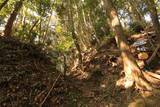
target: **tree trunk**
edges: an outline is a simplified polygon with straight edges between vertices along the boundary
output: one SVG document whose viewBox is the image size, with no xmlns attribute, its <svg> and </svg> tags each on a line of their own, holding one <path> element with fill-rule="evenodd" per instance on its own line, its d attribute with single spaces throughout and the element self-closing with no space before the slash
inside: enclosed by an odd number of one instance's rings
<svg viewBox="0 0 160 107">
<path fill-rule="evenodd" d="M 135 0 L 129 0 L 128 3 L 128 11 L 129 11 L 134 22 L 136 22 L 142 26 L 145 27 L 146 26 L 146 22 L 145 22 L 144 18 L 137 7 L 136 2 Z"/>
<path fill-rule="evenodd" d="M 9 0 L 4 0 L 4 1 L 0 6 L 0 12 L 2 8 L 7 4 Z"/>
<path fill-rule="evenodd" d="M 68 3 L 69 7 L 69 18 L 68 18 L 70 26 L 70 32 L 71 30 L 73 40 L 77 50 L 78 50 L 78 54 L 80 66 L 81 70 L 83 70 L 83 62 L 82 58 L 81 49 L 79 44 L 79 40 L 75 32 L 74 20 L 73 22 L 74 18 L 73 20 L 73 11 L 72 4 L 72 0 L 69 0 L 69 5 Z"/>
<path fill-rule="evenodd" d="M 150 63 L 156 56 L 157 53 L 159 56 L 159 52 L 158 51 L 160 47 L 160 41 L 159 43 L 160 39 L 160 23 L 158 17 L 156 6 L 156 2 L 155 4 L 154 0 L 145 0 L 150 12 L 153 25 L 153 27 L 154 27 L 157 38 L 157 46 L 154 51 L 150 58 L 147 62 L 148 62 L 149 65 Z"/>
<path fill-rule="evenodd" d="M 36 26 L 40 19 L 37 19 L 34 23 L 32 27 L 31 27 L 29 31 L 28 36 L 31 36 L 31 34 L 35 26 Z"/>
<path fill-rule="evenodd" d="M 111 21 L 111 26 L 112 30 L 115 35 L 115 37 L 117 44 L 118 45 L 121 52 L 121 56 L 123 60 L 124 70 L 125 74 L 125 78 L 126 82 L 124 84 L 125 87 L 127 88 L 132 86 L 134 81 L 135 83 L 135 85 L 139 88 L 147 90 L 152 90 L 153 88 L 150 83 L 151 82 L 153 82 L 152 79 L 153 81 L 152 77 L 149 76 L 148 72 L 142 72 L 138 66 L 136 62 L 134 57 L 133 56 L 130 52 L 129 46 L 128 45 L 126 41 L 126 38 L 124 34 L 123 29 L 122 27 L 115 8 L 114 5 L 111 0 L 105 0 L 105 5 L 107 10 L 107 14 L 109 17 L 110 23 Z M 160 77 L 159 75 L 155 74 L 157 76 L 157 80 L 155 81 L 159 81 Z M 153 77 L 154 72 L 153 74 L 151 74 Z"/>
<path fill-rule="evenodd" d="M 160 38 L 160 25 L 157 12 L 156 5 L 154 1 L 155 0 L 145 0 L 147 5 L 148 5 L 149 10 L 151 15 L 152 23 L 153 21 L 153 26 L 155 30 L 158 37 Z"/>
<path fill-rule="evenodd" d="M 81 13 L 81 18 L 80 19 L 82 20 L 81 25 L 84 33 L 84 37 L 86 40 L 88 45 L 90 45 L 90 40 L 91 42 L 92 38 L 89 25 L 90 25 L 89 22 L 91 21 L 88 20 L 87 22 L 87 18 L 90 19 L 89 18 L 89 15 L 88 16 L 88 18 L 87 16 L 86 18 L 86 14 L 89 14 L 90 13 L 85 12 L 84 9 L 85 8 L 82 8 Z"/>
<path fill-rule="evenodd" d="M 89 43 L 89 40 L 87 39 L 85 33 L 84 35 L 84 30 L 82 29 L 86 28 L 85 23 L 84 25 L 83 18 L 84 18 L 82 13 L 83 9 L 83 7 L 81 10 L 75 9 L 76 13 L 75 17 L 76 16 L 77 17 L 77 21 L 78 23 L 76 27 L 75 25 L 75 30 L 77 33 L 79 37 L 79 44 L 81 47 L 81 51 L 86 51 L 87 49 L 87 43 Z M 78 7 L 78 5 L 74 0 L 74 4 Z"/>
<path fill-rule="evenodd" d="M 17 16 L 19 11 L 21 8 L 23 4 L 23 1 L 25 0 L 21 0 L 15 4 L 15 8 L 13 12 L 11 14 L 9 18 L 5 27 L 4 34 L 5 37 L 11 37 L 12 29 L 13 24 L 16 19 L 16 15 Z"/>
</svg>

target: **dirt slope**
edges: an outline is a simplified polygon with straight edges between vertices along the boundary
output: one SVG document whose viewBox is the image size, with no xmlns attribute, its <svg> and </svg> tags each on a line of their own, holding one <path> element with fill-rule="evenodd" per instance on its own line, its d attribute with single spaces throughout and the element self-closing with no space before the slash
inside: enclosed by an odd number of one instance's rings
<svg viewBox="0 0 160 107">
<path fill-rule="evenodd" d="M 40 101 L 45 98 L 44 97 L 54 81 L 54 80 L 59 74 L 55 69 L 55 64 L 51 62 L 49 57 L 39 48 L 37 46 L 28 44 L 22 43 L 17 40 L 10 38 L 0 37 L 0 88 L 0 103 L 1 107 L 22 107 L 27 106 L 25 107 L 31 106 L 33 107 L 38 106 Z M 42 93 L 43 91 L 43 95 L 41 96 L 38 94 Z"/>
</svg>

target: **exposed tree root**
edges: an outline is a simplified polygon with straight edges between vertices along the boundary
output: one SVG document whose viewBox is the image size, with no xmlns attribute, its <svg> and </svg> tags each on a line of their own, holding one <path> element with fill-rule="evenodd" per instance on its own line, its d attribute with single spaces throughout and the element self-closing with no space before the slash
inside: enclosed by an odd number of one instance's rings
<svg viewBox="0 0 160 107">
<path fill-rule="evenodd" d="M 144 77 L 150 82 L 153 84 L 155 84 L 160 85 L 160 79 L 158 79 L 152 76 L 147 72 L 143 72 Z"/>
<path fill-rule="evenodd" d="M 155 78 L 160 80 L 160 75 L 152 72 L 144 72 L 151 76 Z"/>
<path fill-rule="evenodd" d="M 160 75 L 158 75 L 158 74 L 146 71 L 139 71 L 136 73 L 135 71 L 133 75 L 132 75 L 134 78 L 133 82 L 135 82 L 136 88 L 141 90 L 146 91 L 154 92 L 156 89 L 156 92 L 160 92 Z M 131 83 L 130 80 L 129 81 L 126 77 L 124 78 L 117 82 L 120 82 L 116 84 L 120 86 L 123 84 L 123 87 L 128 88 L 130 87 L 126 87 L 126 85 L 131 87 L 133 84 L 129 84 L 129 85 L 126 83 Z M 120 83 L 123 82 L 122 84 Z"/>
<path fill-rule="evenodd" d="M 142 71 L 142 75 L 144 75 L 135 79 L 135 84 L 138 89 L 146 91 L 152 91 L 154 93 L 160 93 L 160 75 L 150 72 L 146 72 Z"/>
<path fill-rule="evenodd" d="M 152 91 L 153 89 L 152 85 L 144 78 L 140 77 L 136 80 L 135 79 L 135 84 L 138 89 Z"/>
</svg>

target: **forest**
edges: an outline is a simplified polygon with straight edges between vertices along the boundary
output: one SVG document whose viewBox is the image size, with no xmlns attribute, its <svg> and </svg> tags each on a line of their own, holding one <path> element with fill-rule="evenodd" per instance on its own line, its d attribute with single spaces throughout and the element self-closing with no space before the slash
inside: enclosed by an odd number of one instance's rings
<svg viewBox="0 0 160 107">
<path fill-rule="evenodd" d="M 0 0 L 0 107 L 160 107 L 160 35 L 160 0 Z"/>
</svg>

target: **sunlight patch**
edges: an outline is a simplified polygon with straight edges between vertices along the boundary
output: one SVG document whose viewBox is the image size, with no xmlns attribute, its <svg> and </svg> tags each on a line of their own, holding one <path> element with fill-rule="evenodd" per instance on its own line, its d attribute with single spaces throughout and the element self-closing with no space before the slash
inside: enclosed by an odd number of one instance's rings
<svg viewBox="0 0 160 107">
<path fill-rule="evenodd" d="M 126 78 L 122 78 L 120 79 L 116 82 L 116 86 L 122 87 L 125 88 L 129 88 L 133 86 L 134 82 L 130 80 L 127 80 Z"/>
<path fill-rule="evenodd" d="M 90 77 L 90 73 L 82 71 L 81 72 L 81 76 L 79 76 L 79 79 L 86 79 Z"/>
<path fill-rule="evenodd" d="M 100 87 L 102 88 L 106 88 L 106 84 L 101 84 Z"/>
<path fill-rule="evenodd" d="M 124 86 L 125 88 L 129 88 L 132 87 L 134 82 L 129 80 L 127 80 L 126 82 L 125 80 Z"/>
</svg>

